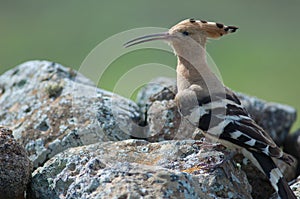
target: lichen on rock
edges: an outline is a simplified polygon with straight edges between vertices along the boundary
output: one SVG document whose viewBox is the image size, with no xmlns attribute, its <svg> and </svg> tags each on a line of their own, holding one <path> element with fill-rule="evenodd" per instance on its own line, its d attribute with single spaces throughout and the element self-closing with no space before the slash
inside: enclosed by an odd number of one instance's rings
<svg viewBox="0 0 300 199">
<path fill-rule="evenodd" d="M 0 76 L 1 87 L 2 93 L 0 97 L 0 124 L 12 127 L 15 137 L 27 150 L 35 168 L 39 166 L 56 154 L 63 151 L 68 148 L 104 141 L 129 139 L 133 130 L 134 122 L 139 120 L 139 107 L 133 102 L 107 91 L 96 88 L 92 82 L 80 74 L 56 63 L 45 61 L 31 61 L 20 65 L 15 68 L 8 71 Z"/>
<path fill-rule="evenodd" d="M 137 198 L 200 198 L 204 199 L 221 198 L 251 198 L 251 187 L 248 182 L 245 173 L 231 162 L 225 162 L 223 166 L 218 168 L 213 166 L 220 164 L 224 159 L 225 154 L 221 151 L 215 152 L 218 148 L 218 145 L 205 148 L 201 148 L 201 142 L 192 141 L 168 141 L 157 143 L 151 143 L 141 140 L 124 140 L 126 141 L 98 143 L 70 149 L 55 156 L 41 167 L 34 171 L 31 189 L 31 194 L 43 198 L 57 198 L 61 196 L 68 198 L 126 198 L 130 197 Z"/>
<path fill-rule="evenodd" d="M 0 124 L 12 127 L 14 139 L 9 135 L 4 135 L 6 140 L 13 140 L 7 149 L 14 146 L 16 140 L 24 147 L 33 163 L 34 169 L 33 176 L 27 196 L 32 199 L 39 198 L 171 198 L 266 198 L 274 190 L 266 185 L 270 182 L 264 180 L 264 176 L 258 171 L 239 154 L 230 159 L 232 153 L 218 143 L 212 143 L 204 138 L 201 132 L 187 121 L 183 120 L 173 99 L 176 93 L 176 85 L 174 79 L 160 78 L 153 81 L 142 89 L 138 94 L 137 103 L 113 93 L 97 88 L 89 79 L 72 69 L 66 68 L 59 64 L 46 61 L 31 61 L 20 65 L 0 76 Z M 278 144 L 287 143 L 286 137 L 295 119 L 296 110 L 288 106 L 266 102 L 243 94 L 238 94 L 246 108 L 258 123 L 268 131 Z M 291 179 L 295 177 L 295 167 L 288 167 L 279 164 L 281 169 L 289 169 L 284 172 Z M 28 177 L 19 175 L 25 182 Z M 293 146 L 297 149 L 297 142 L 293 142 Z M 4 185 L 8 185 L 6 181 L 1 181 Z M 260 180 L 260 184 L 254 184 Z"/>
</svg>

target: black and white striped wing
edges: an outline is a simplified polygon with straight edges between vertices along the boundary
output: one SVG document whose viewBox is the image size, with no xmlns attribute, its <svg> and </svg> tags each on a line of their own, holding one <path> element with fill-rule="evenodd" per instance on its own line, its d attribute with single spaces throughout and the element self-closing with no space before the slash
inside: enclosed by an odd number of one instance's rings
<svg viewBox="0 0 300 199">
<path fill-rule="evenodd" d="M 278 194 L 278 198 L 283 199 L 296 199 L 296 197 L 281 173 L 271 158 L 274 157 L 282 160 L 289 164 L 293 163 L 293 159 L 288 155 L 284 154 L 280 148 L 276 146 L 276 145 L 269 135 L 259 126 L 255 122 L 249 115 L 233 92 L 228 89 L 226 94 L 222 94 L 213 96 L 207 96 L 199 99 L 199 95 L 197 96 L 194 91 L 188 89 L 176 95 L 175 100 L 179 108 L 182 115 L 193 124 L 197 126 L 207 135 L 218 140 L 227 147 L 240 148 L 242 153 L 259 169 L 267 176 L 272 186 Z"/>
<path fill-rule="evenodd" d="M 290 157 L 286 156 L 278 146 L 274 142 L 266 132 L 259 126 L 255 122 L 249 115 L 233 92 L 227 92 L 226 97 L 217 99 L 213 101 L 205 99 L 199 100 L 199 105 L 204 109 L 203 113 L 199 119 L 199 123 L 198 127 L 203 131 L 211 136 L 213 136 L 220 139 L 220 141 L 224 140 L 228 142 L 251 151 L 261 152 L 269 156 L 284 160 L 288 163 L 292 162 L 291 161 Z"/>
</svg>

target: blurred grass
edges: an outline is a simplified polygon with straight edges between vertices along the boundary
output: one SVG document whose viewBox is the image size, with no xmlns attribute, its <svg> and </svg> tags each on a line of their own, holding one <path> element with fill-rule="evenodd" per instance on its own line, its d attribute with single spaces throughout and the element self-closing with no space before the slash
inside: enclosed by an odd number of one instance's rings
<svg viewBox="0 0 300 199">
<path fill-rule="evenodd" d="M 68 1 L 41 1 L 35 0 L 17 1 L 0 0 L 0 74 L 24 61 L 38 59 L 45 59 L 57 62 L 77 70 L 88 53 L 99 43 L 112 35 L 132 28 L 153 26 L 168 28 L 183 19 L 193 17 L 197 19 L 202 19 L 222 22 L 226 24 L 239 26 L 240 30 L 234 35 L 222 38 L 218 41 L 211 41 L 208 45 L 208 51 L 219 68 L 226 85 L 235 90 L 250 94 L 268 100 L 288 104 L 300 110 L 299 76 L 300 72 L 299 59 L 300 40 L 298 38 L 300 33 L 299 18 L 300 1 L 294 0 L 283 1 L 275 0 L 257 1 L 242 1 L 234 0 L 226 1 L 210 0 L 204 1 L 194 0 L 185 2 L 176 0 L 160 1 L 156 0 L 148 1 L 82 1 L 78 0 Z M 177 63 L 173 55 L 155 50 L 142 50 L 144 51 L 131 53 L 118 59 L 106 72 L 106 76 L 99 83 L 101 87 L 110 90 L 123 72 L 138 64 L 155 62 L 173 66 Z M 300 126 L 299 118 L 294 129 Z"/>
</svg>

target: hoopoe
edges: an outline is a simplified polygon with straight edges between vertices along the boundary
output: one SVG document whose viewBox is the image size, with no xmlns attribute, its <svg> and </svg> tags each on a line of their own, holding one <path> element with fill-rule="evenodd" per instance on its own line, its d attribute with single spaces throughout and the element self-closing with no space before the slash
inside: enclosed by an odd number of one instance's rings
<svg viewBox="0 0 300 199">
<path fill-rule="evenodd" d="M 177 57 L 177 86 L 178 92 L 175 99 L 181 114 L 193 124 L 202 130 L 206 137 L 216 140 L 227 147 L 241 152 L 245 157 L 252 161 L 255 166 L 268 177 L 271 184 L 281 199 L 296 199 L 296 197 L 279 169 L 271 158 L 277 158 L 289 164 L 293 163 L 293 159 L 282 151 L 274 142 L 270 136 L 259 126 L 255 122 L 249 115 L 242 105 L 237 96 L 219 80 L 217 76 L 212 72 L 207 63 L 205 46 L 208 38 L 218 38 L 229 33 L 235 32 L 238 28 L 234 26 L 227 26 L 220 23 L 210 22 L 202 20 L 187 19 L 173 26 L 168 32 L 148 35 L 134 39 L 126 43 L 124 47 L 127 47 L 146 42 L 156 40 L 165 40 L 171 45 Z"/>
</svg>

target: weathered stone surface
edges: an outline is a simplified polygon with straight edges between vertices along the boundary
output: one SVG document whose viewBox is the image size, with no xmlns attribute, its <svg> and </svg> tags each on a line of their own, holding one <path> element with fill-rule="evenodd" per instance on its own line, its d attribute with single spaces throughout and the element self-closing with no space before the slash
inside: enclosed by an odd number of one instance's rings
<svg viewBox="0 0 300 199">
<path fill-rule="evenodd" d="M 147 112 L 147 127 L 146 125 L 148 135 L 149 136 L 145 137 L 148 141 L 153 142 L 167 140 L 198 140 L 204 137 L 204 136 L 201 130 L 197 128 L 193 125 L 187 120 L 181 117 L 176 104 L 174 100 L 165 100 L 161 101 L 154 101 L 149 108 Z"/>
<path fill-rule="evenodd" d="M 8 71 L 0 76 L 0 124 L 13 128 L 15 138 L 23 145 L 28 152 L 33 163 L 34 167 L 41 165 L 48 159 L 60 152 L 68 148 L 102 141 L 117 140 L 122 140 L 130 138 L 130 132 L 135 132 L 135 122 L 139 120 L 139 109 L 135 103 L 106 91 L 96 88 L 92 82 L 75 71 L 57 64 L 46 61 L 31 61 L 20 65 L 15 68 Z"/>
<path fill-rule="evenodd" d="M 45 165 L 34 171 L 31 187 L 31 197 L 44 198 L 160 198 L 200 198 L 204 199 L 221 198 L 250 198 L 251 187 L 248 183 L 245 173 L 238 167 L 230 161 L 223 162 L 225 155 L 224 149 L 217 145 L 213 145 L 200 141 L 168 141 L 156 143 L 150 143 L 140 140 L 128 140 L 124 141 L 99 143 L 70 149 L 55 156 L 45 163 Z"/>
<path fill-rule="evenodd" d="M 146 138 L 147 140 L 152 142 L 166 140 L 173 140 L 171 139 L 180 140 L 184 140 L 195 139 L 199 138 L 199 130 L 197 129 L 190 123 L 186 120 L 181 119 L 181 116 L 175 103 L 173 100 L 165 100 L 161 101 L 156 101 L 152 103 L 147 112 L 147 121 L 149 130 L 148 131 L 149 134 Z"/>
<path fill-rule="evenodd" d="M 257 123 L 267 131 L 278 145 L 282 146 L 283 142 L 288 134 L 290 129 L 296 118 L 296 110 L 289 106 L 276 103 L 268 102 L 244 94 L 238 93 L 237 94 L 242 103 L 249 113 Z M 162 78 L 162 77 L 154 80 L 148 85 L 143 88 L 138 95 L 137 101 L 140 103 L 138 104 L 144 112 L 150 111 L 152 107 L 151 105 L 156 101 L 160 101 L 155 104 L 156 105 L 163 101 L 172 100 L 176 93 L 176 84 L 174 80 L 169 78 Z M 159 117 L 162 111 L 167 111 L 161 104 L 162 109 L 154 108 L 157 110 L 151 112 L 152 118 Z M 179 133 L 172 129 L 166 133 L 170 135 L 167 137 L 175 137 Z M 172 112 L 173 106 L 169 103 L 168 107 L 172 107 L 170 111 Z M 147 121 L 151 125 L 151 121 Z M 164 104 L 168 104 L 165 101 Z M 152 127 L 148 127 L 151 129 Z"/>
<path fill-rule="evenodd" d="M 253 187 L 252 197 L 257 198 L 267 198 L 274 189 L 265 185 L 270 183 L 254 169 L 252 164 L 244 164 L 244 159 L 237 156 L 232 160 L 223 162 L 229 152 L 217 144 L 213 145 L 203 141 L 201 132 L 195 129 L 189 122 L 182 120 L 173 99 L 176 92 L 175 80 L 161 78 L 145 88 L 139 93 L 138 107 L 134 102 L 95 87 L 93 83 L 75 71 L 66 68 L 58 64 L 45 61 L 33 61 L 22 64 L 0 76 L 0 124 L 12 127 L 16 139 L 25 147 L 34 163 L 34 167 L 42 166 L 34 171 L 29 196 L 33 198 L 202 198 L 251 198 L 249 181 Z M 284 106 L 265 103 L 250 97 L 241 96 L 243 102 L 251 114 L 258 114 L 254 118 L 262 121 L 262 127 L 271 128 L 271 135 L 280 131 L 285 131 L 278 139 L 283 139 L 294 119 L 295 111 Z M 126 140 L 133 137 L 144 138 L 151 142 L 163 141 L 156 143 L 139 140 Z M 247 171 L 248 181 L 244 172 Z M 270 119 L 271 123 L 264 121 Z"/>
<path fill-rule="evenodd" d="M 31 175 L 32 169 L 32 165 L 28 157 L 24 148 L 18 144 L 14 138 L 13 139 L 12 131 L 6 128 L 0 126 L 0 199 L 20 199 L 24 198 L 25 191 L 29 182 Z"/>
<path fill-rule="evenodd" d="M 145 116 L 149 107 L 150 107 L 153 102 L 158 101 L 169 100 L 174 99 L 175 96 L 177 92 L 176 83 L 174 79 L 167 78 L 163 77 L 160 77 L 155 79 L 143 87 L 137 95 L 137 100 L 136 100 L 138 105 L 141 109 L 142 115 Z M 144 117 L 143 120 L 147 119 Z"/>
</svg>

